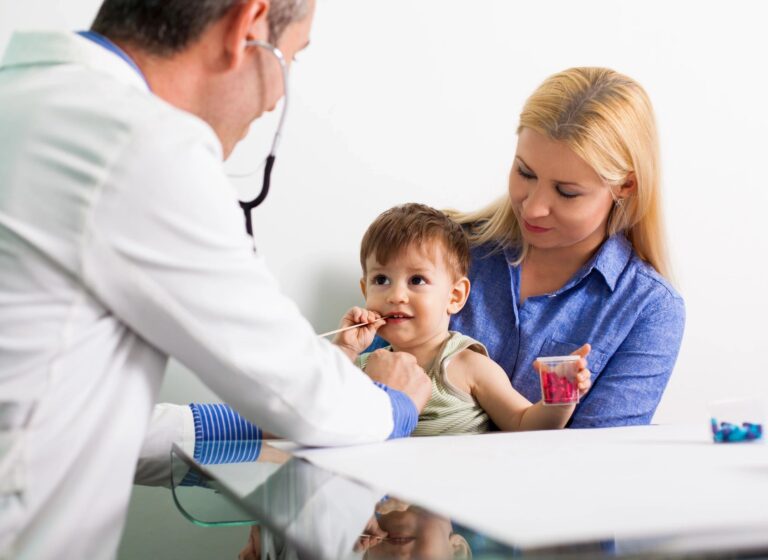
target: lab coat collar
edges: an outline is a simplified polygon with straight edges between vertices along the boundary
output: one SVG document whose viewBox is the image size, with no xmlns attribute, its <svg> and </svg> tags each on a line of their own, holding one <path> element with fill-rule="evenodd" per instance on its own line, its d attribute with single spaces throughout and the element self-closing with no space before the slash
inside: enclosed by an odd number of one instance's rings
<svg viewBox="0 0 768 560">
<path fill-rule="evenodd" d="M 37 65 L 78 64 L 108 75 L 121 82 L 148 92 L 148 87 L 142 76 L 123 59 L 99 45 L 73 32 L 56 32 L 34 31 L 32 32 L 15 32 L 9 43 L 0 66 L 0 70 L 15 67 Z"/>
</svg>

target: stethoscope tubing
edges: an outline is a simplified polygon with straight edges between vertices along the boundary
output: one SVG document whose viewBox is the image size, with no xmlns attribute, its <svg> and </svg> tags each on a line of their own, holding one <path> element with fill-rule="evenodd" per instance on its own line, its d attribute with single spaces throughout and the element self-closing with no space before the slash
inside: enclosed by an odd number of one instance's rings
<svg viewBox="0 0 768 560">
<path fill-rule="evenodd" d="M 280 66 L 283 85 L 283 104 L 278 124 L 273 139 L 269 154 L 266 158 L 261 192 L 251 201 L 240 201 L 239 203 L 245 215 L 245 223 L 247 234 L 253 238 L 251 211 L 265 201 L 269 191 L 271 179 L 271 174 L 282 134 L 287 112 L 289 100 L 289 88 L 287 64 L 283 53 L 275 46 L 260 40 L 246 40 L 246 46 L 256 46 L 269 51 L 277 60 Z M 242 175 L 229 175 L 233 177 L 246 177 L 254 174 L 252 172 Z"/>
</svg>

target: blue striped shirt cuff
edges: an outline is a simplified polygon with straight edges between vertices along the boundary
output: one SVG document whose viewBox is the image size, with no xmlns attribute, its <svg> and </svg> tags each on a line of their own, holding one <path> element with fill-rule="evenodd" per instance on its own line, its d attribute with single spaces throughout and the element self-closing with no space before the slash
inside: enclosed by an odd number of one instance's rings
<svg viewBox="0 0 768 560">
<path fill-rule="evenodd" d="M 385 391 L 391 400 L 394 426 L 393 430 L 388 439 L 400 438 L 409 436 L 415 428 L 418 420 L 418 411 L 413 402 L 406 394 L 391 388 L 379 382 L 374 382 L 375 385 Z"/>
<path fill-rule="evenodd" d="M 192 412 L 195 432 L 195 444 L 193 457 L 199 464 L 216 464 L 245 462 L 257 460 L 261 450 L 262 432 L 259 427 L 249 422 L 227 405 L 223 404 L 200 404 L 194 403 L 189 405 Z"/>
</svg>

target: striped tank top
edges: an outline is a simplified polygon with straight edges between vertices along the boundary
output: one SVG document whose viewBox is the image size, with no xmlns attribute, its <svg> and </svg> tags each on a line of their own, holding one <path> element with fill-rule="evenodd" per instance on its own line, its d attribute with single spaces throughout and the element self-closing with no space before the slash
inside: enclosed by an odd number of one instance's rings
<svg viewBox="0 0 768 560">
<path fill-rule="evenodd" d="M 446 367 L 452 357 L 465 349 L 469 349 L 487 356 L 487 351 L 481 343 L 460 333 L 452 331 L 426 372 L 432 383 L 431 397 L 419 417 L 413 436 L 424 436 L 481 433 L 487 432 L 490 424 L 489 417 L 472 396 L 452 385 L 446 375 Z M 365 369 L 369 353 L 363 353 L 357 359 L 358 366 Z"/>
</svg>

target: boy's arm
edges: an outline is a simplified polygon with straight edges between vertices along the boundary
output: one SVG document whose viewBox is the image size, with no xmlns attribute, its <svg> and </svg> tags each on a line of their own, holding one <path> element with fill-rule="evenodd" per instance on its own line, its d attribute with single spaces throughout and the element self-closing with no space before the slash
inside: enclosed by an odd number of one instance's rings
<svg viewBox="0 0 768 560">
<path fill-rule="evenodd" d="M 497 427 L 503 431 L 516 431 L 564 428 L 575 408 L 575 405 L 544 406 L 540 401 L 534 405 L 514 389 L 503 369 L 488 357 L 470 350 L 465 350 L 454 357 L 448 366 L 449 380 L 453 369 L 454 375 L 465 375 L 472 395 L 486 412 Z"/>
</svg>

